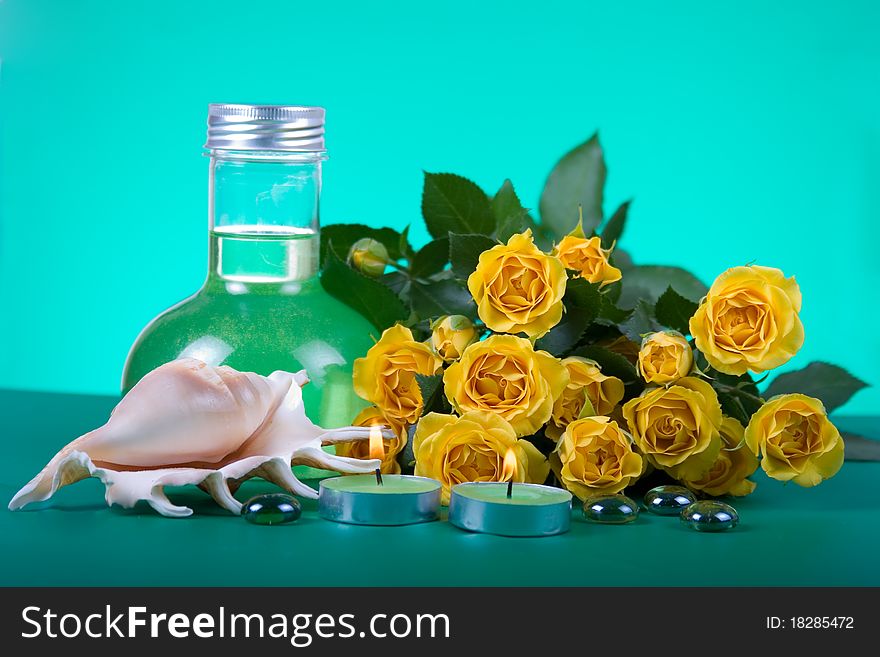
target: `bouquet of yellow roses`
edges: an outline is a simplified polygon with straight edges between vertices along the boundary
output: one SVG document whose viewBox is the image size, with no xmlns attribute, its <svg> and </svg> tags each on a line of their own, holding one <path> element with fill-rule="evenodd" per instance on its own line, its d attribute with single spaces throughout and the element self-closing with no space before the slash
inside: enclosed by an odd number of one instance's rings
<svg viewBox="0 0 880 657">
<path fill-rule="evenodd" d="M 795 279 L 774 268 L 754 265 L 728 268 L 709 287 L 678 267 L 637 265 L 616 245 L 624 231 L 629 204 L 625 203 L 606 221 L 601 212 L 606 169 L 598 139 L 594 137 L 561 158 L 549 176 L 540 200 L 540 222 L 522 206 L 509 180 L 491 198 L 473 182 L 452 174 L 425 174 L 421 213 L 434 240 L 414 251 L 406 233 L 349 223 L 324 228 L 321 282 L 328 291 L 366 315 L 382 334 L 374 346 L 354 364 L 354 391 L 373 405 L 356 417 L 355 424 L 386 424 L 398 435 L 386 445 L 385 472 L 409 470 L 441 481 L 445 501 L 456 482 L 500 480 L 504 455 L 512 450 L 517 462 L 514 480 L 542 483 L 549 478 L 581 498 L 624 490 L 651 470 L 659 470 L 693 490 L 709 496 L 750 494 L 756 485 L 749 478 L 759 466 L 772 478 L 811 487 L 836 474 L 844 459 L 844 440 L 826 415 L 866 384 L 836 366 L 820 362 L 777 377 L 762 393 L 757 387 L 767 372 L 788 362 L 802 346 L 801 295 Z M 337 448 L 347 455 L 365 457 L 361 443 Z"/>
</svg>

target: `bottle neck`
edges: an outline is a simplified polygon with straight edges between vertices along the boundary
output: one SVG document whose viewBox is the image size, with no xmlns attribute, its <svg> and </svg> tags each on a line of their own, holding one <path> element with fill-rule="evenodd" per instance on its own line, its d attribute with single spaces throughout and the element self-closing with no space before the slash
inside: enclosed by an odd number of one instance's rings
<svg viewBox="0 0 880 657">
<path fill-rule="evenodd" d="M 319 206 L 323 153 L 298 153 L 219 151 L 210 152 L 209 216 L 210 244 L 208 278 L 240 286 L 250 284 L 288 284 L 311 279 L 317 275 L 319 246 Z"/>
</svg>

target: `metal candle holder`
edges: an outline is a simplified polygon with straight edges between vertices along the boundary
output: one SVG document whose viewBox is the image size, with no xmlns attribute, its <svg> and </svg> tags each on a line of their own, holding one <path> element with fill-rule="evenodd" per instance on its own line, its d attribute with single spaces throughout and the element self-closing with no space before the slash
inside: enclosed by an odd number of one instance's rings
<svg viewBox="0 0 880 657">
<path fill-rule="evenodd" d="M 500 482 L 472 482 L 455 485 L 452 489 L 449 510 L 449 523 L 468 531 L 508 536 L 529 537 L 550 536 L 568 532 L 570 525 L 572 495 L 564 490 L 542 485 L 518 483 L 514 485 L 511 498 L 506 497 L 508 484 Z"/>
<path fill-rule="evenodd" d="M 326 479 L 320 482 L 318 509 L 321 518 L 347 524 L 388 526 L 414 524 L 436 520 L 439 516 L 441 484 L 429 478 L 387 474 L 382 476 L 383 484 L 378 486 L 374 475 L 359 475 Z"/>
</svg>

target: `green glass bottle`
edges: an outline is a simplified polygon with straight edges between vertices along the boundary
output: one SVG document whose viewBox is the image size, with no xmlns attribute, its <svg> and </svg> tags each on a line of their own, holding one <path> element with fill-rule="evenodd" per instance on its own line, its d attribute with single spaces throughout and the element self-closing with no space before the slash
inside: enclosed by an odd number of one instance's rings
<svg viewBox="0 0 880 657">
<path fill-rule="evenodd" d="M 195 357 L 211 365 L 225 365 L 266 375 L 276 370 L 306 370 L 312 382 L 303 389 L 304 404 L 311 419 L 328 428 L 347 425 L 365 404 L 352 391 L 352 362 L 367 352 L 377 331 L 361 315 L 325 293 L 318 279 L 321 166 L 326 154 L 324 147 L 324 109 L 311 107 L 212 104 L 209 109 L 207 150 L 210 160 L 209 222 L 209 272 L 201 290 L 160 314 L 138 335 L 125 364 L 122 385 L 124 394 L 148 372 L 164 363 L 182 357 Z"/>
</svg>

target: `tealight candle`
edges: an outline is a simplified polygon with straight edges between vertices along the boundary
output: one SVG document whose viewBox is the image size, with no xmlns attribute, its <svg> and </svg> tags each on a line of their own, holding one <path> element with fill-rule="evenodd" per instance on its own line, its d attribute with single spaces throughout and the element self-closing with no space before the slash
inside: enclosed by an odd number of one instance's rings
<svg viewBox="0 0 880 657">
<path fill-rule="evenodd" d="M 471 482 L 458 484 L 452 488 L 449 507 L 449 520 L 451 524 L 468 531 L 509 536 L 532 537 L 556 535 L 568 531 L 570 526 L 572 495 L 562 489 L 535 484 L 514 483 L 516 460 L 512 450 L 507 450 L 500 482 Z"/>
<path fill-rule="evenodd" d="M 320 482 L 318 510 L 321 517 L 332 521 L 351 524 L 392 526 L 434 521 L 439 515 L 441 484 L 435 480 L 414 476 L 381 474 L 378 468 L 375 475 L 359 475 L 335 477 Z M 370 457 L 381 460 L 384 455 L 384 447 L 379 426 L 370 433 Z"/>
</svg>

